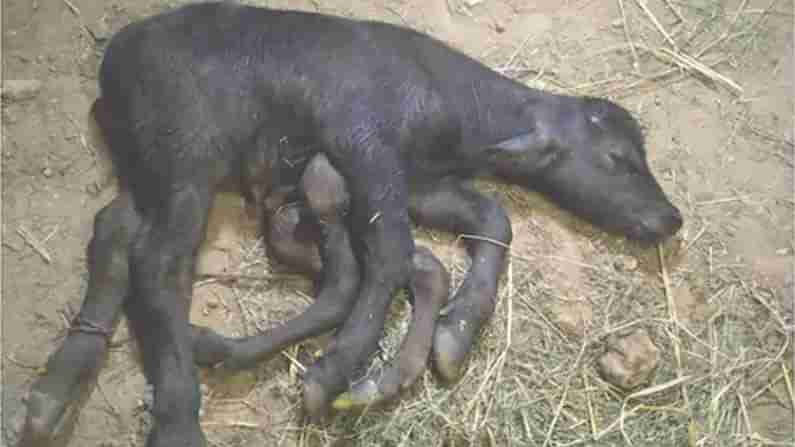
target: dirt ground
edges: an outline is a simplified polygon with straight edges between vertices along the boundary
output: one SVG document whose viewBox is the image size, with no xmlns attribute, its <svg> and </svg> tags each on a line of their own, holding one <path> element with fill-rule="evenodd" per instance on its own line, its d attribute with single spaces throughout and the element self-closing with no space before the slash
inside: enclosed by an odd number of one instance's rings
<svg viewBox="0 0 795 447">
<path fill-rule="evenodd" d="M 510 354 L 498 370 L 533 389 L 516 371 L 528 367 L 552 377 L 567 371 L 544 364 L 555 356 L 530 353 L 558 335 L 572 341 L 641 317 L 646 308 L 666 313 L 666 297 L 673 298 L 679 319 L 704 323 L 704 337 L 729 314 L 754 320 L 755 342 L 733 346 L 739 359 L 751 359 L 755 352 L 781 352 L 769 362 L 790 378 L 793 363 L 781 360 L 792 354 L 793 172 L 793 0 L 600 1 L 596 0 L 259 0 L 251 3 L 389 21 L 423 30 L 531 85 L 563 92 L 612 96 L 634 112 L 644 123 L 651 165 L 662 185 L 685 214 L 686 223 L 678 240 L 668 245 L 670 286 L 664 289 L 654 251 L 641 250 L 575 221 L 539 198 L 512 188 L 483 184 L 482 189 L 499 197 L 510 208 L 515 236 L 512 262 L 496 317 L 471 365 L 472 391 L 491 381 L 483 371 L 502 353 Z M 4 89 L 2 151 L 2 386 L 4 437 L 23 410 L 24 395 L 80 305 L 86 284 L 85 249 L 91 234 L 94 214 L 116 194 L 100 142 L 93 136 L 87 112 L 97 93 L 96 73 L 106 39 L 126 23 L 184 2 L 157 0 L 4 0 L 2 6 L 2 80 L 39 80 L 29 93 Z M 454 431 L 461 444 L 520 445 L 566 445 L 566 434 L 588 427 L 574 401 L 574 382 L 541 385 L 559 390 L 550 398 L 534 400 L 535 411 L 499 414 L 474 391 L 472 400 L 455 398 L 406 430 L 396 438 L 376 423 L 347 420 L 321 435 L 301 429 L 298 417 L 299 366 L 287 357 L 302 359 L 315 348 L 292 351 L 247 374 L 229 378 L 204 377 L 202 421 L 212 445 L 300 445 L 313 436 L 320 445 L 420 445 L 423 431 L 438 431 L 438 445 L 455 445 L 441 434 Z M 307 281 L 267 279 L 279 267 L 270 265 L 236 196 L 220 199 L 199 268 L 201 273 L 240 272 L 265 278 L 231 286 L 205 280 L 197 285 L 192 318 L 228 334 L 250 334 L 301 311 L 311 290 Z M 142 445 L 147 422 L 143 379 L 125 324 L 120 325 L 98 386 L 82 411 L 71 447 Z M 740 437 L 724 440 L 703 435 L 698 445 L 785 445 L 792 440 L 792 382 L 779 375 L 760 390 L 726 385 L 727 395 L 737 395 Z M 420 230 L 420 243 L 431 245 L 459 281 L 465 260 L 449 237 Z M 661 56 L 669 38 L 686 54 L 713 68 L 683 69 Z M 656 339 L 666 358 L 655 384 L 676 377 L 671 344 L 659 330 Z M 436 386 L 430 373 L 401 410 L 429 404 Z M 656 292 L 614 294 L 596 275 L 608 270 L 618 283 Z M 657 440 L 653 445 L 680 445 L 694 425 L 675 420 L 670 443 Z M 625 445 L 626 439 L 616 432 L 602 439 L 595 435 L 588 445 Z M 595 362 L 587 356 L 575 363 L 588 378 Z M 386 423 L 398 409 L 375 414 Z M 769 320 L 783 325 L 766 337 Z M 546 296 L 547 301 L 526 301 L 523 296 Z M 590 417 L 604 428 L 613 420 Z M 514 342 L 504 345 L 507 329 Z M 706 376 L 724 380 L 716 370 Z"/>
</svg>

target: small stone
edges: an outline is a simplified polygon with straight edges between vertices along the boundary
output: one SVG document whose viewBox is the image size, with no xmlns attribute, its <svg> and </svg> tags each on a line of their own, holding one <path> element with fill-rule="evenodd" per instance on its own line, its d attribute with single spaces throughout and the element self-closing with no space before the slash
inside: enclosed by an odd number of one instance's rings
<svg viewBox="0 0 795 447">
<path fill-rule="evenodd" d="M 2 98 L 10 102 L 31 100 L 39 94 L 42 85 L 41 81 L 35 80 L 7 80 L 3 82 L 2 91 Z"/>
<path fill-rule="evenodd" d="M 201 383 L 200 386 L 200 391 L 202 395 L 208 395 L 210 391 L 210 389 L 208 385 L 204 383 Z"/>
<path fill-rule="evenodd" d="M 607 340 L 607 350 L 598 361 L 598 365 L 600 372 L 606 381 L 625 390 L 631 390 L 648 381 L 659 363 L 659 350 L 653 343 L 645 329 L 639 328 L 629 335 L 621 337 L 613 335 Z"/>
<path fill-rule="evenodd" d="M 219 303 L 217 299 L 213 298 L 209 298 L 206 304 L 209 309 L 215 309 L 219 307 Z"/>
<path fill-rule="evenodd" d="M 788 248 L 782 248 L 777 250 L 776 249 L 776 254 L 780 256 L 786 256 L 790 254 L 791 252 L 792 251 Z"/>
<path fill-rule="evenodd" d="M 494 25 L 494 28 L 497 33 L 501 34 L 505 32 L 506 30 L 505 26 L 501 23 L 500 22 L 496 22 Z"/>
<path fill-rule="evenodd" d="M 45 177 L 50 178 L 53 174 L 52 168 L 46 167 L 42 170 L 42 173 Z"/>
<path fill-rule="evenodd" d="M 636 258 L 629 256 L 622 256 L 615 262 L 615 266 L 617 270 L 627 272 L 635 271 L 638 267 L 638 262 Z"/>
<path fill-rule="evenodd" d="M 623 21 L 620 19 L 614 19 L 610 24 L 611 27 L 615 28 L 619 28 L 623 27 Z"/>
<path fill-rule="evenodd" d="M 98 195 L 100 191 L 100 187 L 95 183 L 91 183 L 91 184 L 86 185 L 85 190 L 86 188 L 86 192 L 94 196 Z"/>
<path fill-rule="evenodd" d="M 550 304 L 549 308 L 553 322 L 566 334 L 573 337 L 583 337 L 586 333 L 587 329 L 592 325 L 593 317 L 593 308 L 589 301 L 567 300 L 559 300 Z"/>
</svg>

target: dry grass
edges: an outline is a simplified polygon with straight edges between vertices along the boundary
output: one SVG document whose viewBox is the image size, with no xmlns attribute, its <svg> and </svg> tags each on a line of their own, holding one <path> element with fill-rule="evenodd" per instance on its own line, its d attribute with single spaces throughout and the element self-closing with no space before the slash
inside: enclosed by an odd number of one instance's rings
<svg viewBox="0 0 795 447">
<path fill-rule="evenodd" d="M 780 292 L 763 288 L 742 265 L 718 263 L 716 254 L 725 250 L 725 230 L 704 215 L 704 208 L 717 203 L 695 202 L 679 186 L 672 192 L 688 221 L 680 245 L 680 260 L 673 265 L 661 246 L 658 254 L 607 236 L 555 210 L 536 197 L 500 186 L 491 189 L 503 197 L 516 216 L 530 210 L 551 215 L 589 240 L 580 267 L 594 316 L 582 337 L 571 336 L 555 324 L 546 305 L 561 297 L 539 268 L 539 263 L 567 263 L 540 245 L 533 257 L 514 252 L 501 288 L 495 316 L 482 335 L 461 382 L 443 388 L 429 371 L 403 399 L 387 408 L 340 415 L 326 429 L 303 425 L 299 417 L 301 353 L 295 349 L 286 354 L 294 367 L 265 367 L 247 401 L 255 407 L 276 395 L 285 405 L 278 417 L 269 415 L 273 433 L 263 433 L 263 425 L 231 422 L 206 426 L 214 445 L 247 445 L 248 436 L 260 436 L 277 445 L 304 446 L 335 445 L 388 446 L 579 446 L 604 445 L 673 446 L 792 445 L 792 431 L 777 440 L 763 438 L 750 423 L 749 407 L 762 399 L 775 400 L 783 411 L 793 412 L 792 310 L 783 308 Z M 556 42 L 542 46 L 561 60 L 576 60 L 579 67 L 609 66 L 600 72 L 556 73 L 523 57 L 526 42 L 496 65 L 501 72 L 524 79 L 528 84 L 570 93 L 618 97 L 635 95 L 678 82 L 700 82 L 741 98 L 744 88 L 730 76 L 735 62 L 765 47 L 765 20 L 778 11 L 774 0 L 765 8 L 751 8 L 748 1 L 740 1 L 736 8 L 727 9 L 721 0 L 681 1 L 619 0 L 621 14 L 611 30 L 626 40 L 625 44 L 590 52 L 572 42 Z M 640 327 L 646 328 L 663 355 L 649 386 L 628 394 L 606 383 L 596 371 L 595 361 L 604 350 L 605 337 Z M 252 333 L 299 312 L 306 302 L 270 298 L 264 294 L 297 295 L 309 292 L 305 284 L 279 282 L 280 287 L 238 287 L 245 332 Z M 405 330 L 408 305 L 396 304 L 376 367 L 398 347 L 401 333 Z M 793 144 L 747 121 L 738 122 L 737 129 L 759 136 L 761 150 L 785 155 Z M 465 273 L 468 261 L 461 250 L 450 250 L 440 257 L 458 284 Z M 431 231 L 418 230 L 419 244 L 454 245 L 458 241 Z M 616 268 L 628 254 L 649 260 L 652 272 Z M 677 305 L 681 293 L 690 293 L 698 304 L 698 313 L 680 314 Z M 245 265 L 241 272 L 257 275 L 270 272 L 270 266 Z M 742 193 L 720 199 L 739 207 L 745 206 Z M 255 249 L 247 259 L 262 259 Z M 784 384 L 785 394 L 773 392 Z"/>
</svg>

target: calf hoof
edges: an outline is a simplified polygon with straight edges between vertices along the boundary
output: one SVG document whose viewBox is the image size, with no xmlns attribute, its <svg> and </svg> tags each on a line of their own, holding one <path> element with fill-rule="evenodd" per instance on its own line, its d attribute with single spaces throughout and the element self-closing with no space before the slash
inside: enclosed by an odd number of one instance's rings
<svg viewBox="0 0 795 447">
<path fill-rule="evenodd" d="M 383 401 L 385 398 L 381 392 L 377 383 L 375 380 L 368 378 L 353 385 L 350 390 L 339 396 L 332 404 L 332 408 L 339 411 L 347 411 L 370 406 Z"/>
<path fill-rule="evenodd" d="M 397 368 L 391 368 L 383 372 L 383 373 L 378 379 L 370 376 L 356 383 L 346 392 L 337 397 L 332 404 L 332 408 L 341 411 L 347 411 L 354 410 L 383 403 L 397 396 L 400 390 L 400 375 Z"/>
<path fill-rule="evenodd" d="M 18 447 L 58 447 L 67 445 L 77 417 L 79 406 L 76 401 L 74 405 L 67 405 L 64 399 L 58 399 L 37 391 L 31 391 L 27 400 L 27 414 Z"/>
<path fill-rule="evenodd" d="M 26 405 L 25 423 L 21 433 L 20 447 L 52 447 L 65 445 L 71 436 L 79 412 L 93 389 L 106 352 L 104 336 L 76 332 L 69 335 L 60 349 L 53 354 L 48 360 L 45 373 L 35 382 L 30 391 Z"/>
<path fill-rule="evenodd" d="M 451 320 L 447 317 L 443 317 L 438 321 L 434 336 L 432 354 L 433 364 L 438 375 L 447 383 L 458 381 L 463 373 L 463 368 L 474 341 L 475 330 L 467 327 L 466 320 Z"/>
</svg>

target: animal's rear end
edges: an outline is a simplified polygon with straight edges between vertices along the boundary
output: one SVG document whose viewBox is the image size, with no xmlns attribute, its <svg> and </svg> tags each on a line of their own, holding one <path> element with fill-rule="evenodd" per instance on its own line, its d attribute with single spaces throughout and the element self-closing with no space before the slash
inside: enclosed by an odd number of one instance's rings
<svg viewBox="0 0 795 447">
<path fill-rule="evenodd" d="M 180 28 L 172 23 L 179 18 L 168 14 L 156 19 L 149 19 L 126 27 L 109 43 L 100 71 L 101 97 L 93 103 L 92 113 L 105 139 L 122 186 L 129 192 L 142 221 L 128 247 L 130 282 L 126 312 L 138 339 L 146 378 L 156 388 L 153 412 L 156 423 L 150 434 L 147 446 L 188 445 L 192 447 L 205 445 L 197 420 L 200 399 L 191 345 L 188 315 L 196 251 L 205 231 L 207 216 L 217 182 L 230 174 L 232 164 L 237 158 L 230 141 L 223 140 L 216 119 L 218 111 L 212 107 L 213 97 L 194 72 L 207 67 L 189 50 L 191 36 L 180 35 Z"/>
</svg>

